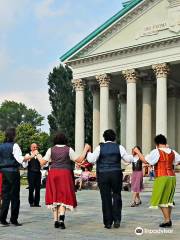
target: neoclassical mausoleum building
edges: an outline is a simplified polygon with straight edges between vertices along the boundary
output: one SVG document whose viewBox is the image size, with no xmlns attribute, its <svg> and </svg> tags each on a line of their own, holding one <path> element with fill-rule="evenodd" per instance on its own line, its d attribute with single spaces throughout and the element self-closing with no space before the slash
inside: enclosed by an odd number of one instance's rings
<svg viewBox="0 0 180 240">
<path fill-rule="evenodd" d="M 75 136 L 75 147 L 80 153 L 84 145 L 84 87 L 86 83 L 91 87 L 93 96 L 93 146 L 97 146 L 102 139 L 102 132 L 108 128 L 116 129 L 116 104 L 117 93 L 121 101 L 120 125 L 121 127 L 121 144 L 125 146 L 129 152 L 133 146 L 137 144 L 141 146 L 144 154 L 148 153 L 153 146 L 153 139 L 156 134 L 162 133 L 168 137 L 168 144 L 173 148 L 180 152 L 180 0 L 132 0 L 127 2 L 121 10 L 61 57 L 61 61 L 72 67 L 73 71 L 73 79 L 72 83 L 76 91 L 76 113 Z"/>
</svg>

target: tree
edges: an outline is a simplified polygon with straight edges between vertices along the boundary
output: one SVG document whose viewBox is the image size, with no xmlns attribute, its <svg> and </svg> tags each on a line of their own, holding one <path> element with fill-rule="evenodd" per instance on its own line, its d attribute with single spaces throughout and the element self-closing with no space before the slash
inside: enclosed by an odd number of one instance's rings
<svg viewBox="0 0 180 240">
<path fill-rule="evenodd" d="M 54 67 L 53 72 L 49 74 L 48 82 L 49 88 L 49 99 L 52 107 L 52 111 L 48 118 L 51 133 L 53 133 L 58 130 L 63 131 L 66 135 L 68 138 L 69 142 L 73 147 L 74 143 L 74 136 L 75 114 L 75 94 L 73 90 L 71 82 L 72 76 L 72 72 L 70 68 L 66 66 L 67 67 L 63 67 L 61 64 L 59 67 Z"/>
<path fill-rule="evenodd" d="M 33 109 L 29 109 L 22 103 L 18 103 L 14 101 L 8 101 L 6 100 L 1 104 L 0 109 L 0 130 L 4 131 L 9 127 L 14 127 L 16 128 L 19 124 L 24 123 L 31 123 L 34 127 L 41 126 L 43 121 L 44 117 L 41 116 L 37 111 Z"/>
<path fill-rule="evenodd" d="M 52 111 L 48 118 L 51 134 L 58 130 L 60 130 L 64 132 L 68 138 L 70 145 L 74 147 L 74 140 L 75 130 L 74 132 L 75 124 L 75 92 L 73 89 L 71 81 L 72 79 L 72 70 L 67 66 L 60 65 L 59 67 L 55 67 L 52 73 L 50 73 L 48 78 L 49 92 L 49 99 L 52 107 Z M 85 141 L 91 144 L 92 134 L 92 96 L 90 91 L 86 85 L 85 92 Z"/>
<path fill-rule="evenodd" d="M 35 128 L 32 124 L 26 123 L 21 123 L 16 129 L 16 140 L 17 142 L 20 146 L 22 150 L 23 154 L 25 154 L 29 152 L 30 150 L 30 145 L 33 143 L 37 143 L 39 146 L 39 151 L 44 155 L 47 150 L 50 146 L 50 138 L 48 134 L 44 132 L 41 132 Z"/>
<path fill-rule="evenodd" d="M 3 131 L 0 131 L 0 143 L 3 143 L 5 138 L 5 135 Z"/>
</svg>

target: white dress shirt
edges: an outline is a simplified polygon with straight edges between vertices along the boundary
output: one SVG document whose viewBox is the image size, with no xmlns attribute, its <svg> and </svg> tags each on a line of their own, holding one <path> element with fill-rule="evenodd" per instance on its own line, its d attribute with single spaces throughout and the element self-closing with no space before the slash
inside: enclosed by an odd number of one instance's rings
<svg viewBox="0 0 180 240">
<path fill-rule="evenodd" d="M 22 152 L 18 144 L 16 143 L 14 143 L 13 148 L 13 155 L 17 162 L 21 164 L 22 164 L 22 165 L 25 169 L 26 165 L 26 162 L 24 162 L 24 157 L 22 156 Z"/>
<path fill-rule="evenodd" d="M 95 163 L 98 159 L 100 154 L 100 145 L 96 147 L 93 153 L 89 152 L 88 151 L 87 157 L 87 161 L 91 163 Z M 119 145 L 119 149 L 120 151 L 121 157 L 125 162 L 129 163 L 133 162 L 133 156 L 128 154 L 127 153 L 125 149 L 122 145 Z M 114 143 L 115 142 L 107 141 L 104 143 L 112 142 L 110 143 Z"/>
</svg>

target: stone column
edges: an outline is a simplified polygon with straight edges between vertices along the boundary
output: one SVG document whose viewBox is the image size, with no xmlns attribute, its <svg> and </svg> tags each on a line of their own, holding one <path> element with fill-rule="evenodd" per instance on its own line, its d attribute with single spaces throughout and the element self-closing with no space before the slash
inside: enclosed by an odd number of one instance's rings
<svg viewBox="0 0 180 240">
<path fill-rule="evenodd" d="M 167 133 L 168 143 L 170 147 L 171 148 L 176 149 L 176 116 L 176 92 L 174 88 L 169 88 L 168 91 L 167 108 L 168 112 L 167 123 Z"/>
<path fill-rule="evenodd" d="M 125 147 L 126 145 L 126 94 L 120 94 L 120 137 L 121 145 Z"/>
<path fill-rule="evenodd" d="M 152 66 L 153 69 L 156 75 L 157 80 L 156 93 L 156 135 L 158 134 L 162 134 L 166 136 L 167 136 L 167 77 L 169 70 L 169 68 L 167 64 L 165 63 L 161 63 L 163 64 L 157 64 Z"/>
<path fill-rule="evenodd" d="M 150 81 L 146 79 L 145 78 L 143 83 L 142 100 L 142 151 L 145 155 L 150 152 L 151 148 L 152 133 L 152 129 L 151 122 L 152 124 L 151 109 L 151 89 L 152 83 L 147 81 Z"/>
<path fill-rule="evenodd" d="M 109 129 L 113 129 L 116 133 L 116 117 L 117 101 L 117 96 L 118 92 L 115 90 L 110 90 L 109 97 L 109 115 L 108 113 L 109 117 Z"/>
<path fill-rule="evenodd" d="M 100 98 L 99 87 L 97 86 L 92 86 L 91 91 L 92 91 L 93 99 L 93 151 L 97 145 L 98 146 L 100 139 L 99 133 L 100 131 Z"/>
<path fill-rule="evenodd" d="M 109 98 L 109 88 L 110 80 L 110 75 L 108 74 L 104 74 L 96 76 L 96 78 L 100 86 L 100 141 L 103 141 L 103 132 L 108 129 L 108 116 Z"/>
<path fill-rule="evenodd" d="M 83 80 L 82 79 L 78 79 L 76 80 L 72 80 L 72 83 L 74 88 L 76 92 L 76 98 L 75 115 L 75 151 L 80 155 L 84 147 L 84 85 L 85 85 Z"/>
<path fill-rule="evenodd" d="M 129 70 L 123 71 L 123 76 L 124 74 L 127 84 L 127 107 L 126 126 L 126 148 L 128 153 L 131 153 L 131 149 L 136 145 L 137 138 L 136 133 L 136 86 L 137 76 L 136 71 L 135 69 L 131 69 Z"/>
</svg>

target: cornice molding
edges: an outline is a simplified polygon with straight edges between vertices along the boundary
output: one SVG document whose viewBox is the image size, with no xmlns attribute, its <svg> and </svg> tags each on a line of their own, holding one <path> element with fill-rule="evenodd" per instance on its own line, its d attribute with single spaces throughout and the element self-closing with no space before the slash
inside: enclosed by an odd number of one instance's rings
<svg viewBox="0 0 180 240">
<path fill-rule="evenodd" d="M 67 64 L 71 66 L 75 66 L 83 64 L 90 64 L 97 63 L 99 62 L 112 60 L 116 58 L 123 57 L 130 55 L 137 54 L 146 51 L 152 51 L 156 50 L 156 47 L 159 51 L 160 47 L 162 49 L 173 46 L 179 44 L 180 44 L 180 36 L 179 36 L 171 38 L 165 39 L 142 44 L 130 47 L 123 48 L 121 49 L 117 49 L 112 51 L 101 53 L 103 54 L 94 55 L 83 58 L 81 58 L 74 60 L 69 61 Z"/>
</svg>

